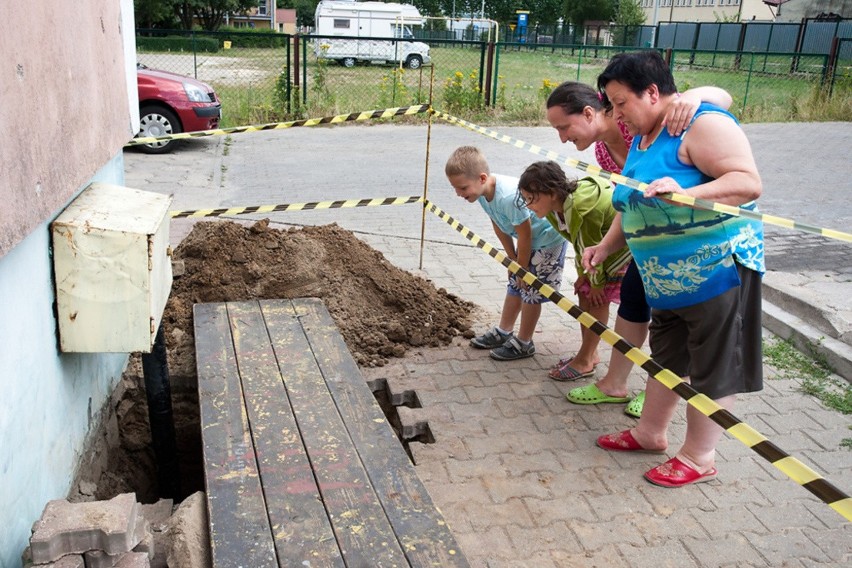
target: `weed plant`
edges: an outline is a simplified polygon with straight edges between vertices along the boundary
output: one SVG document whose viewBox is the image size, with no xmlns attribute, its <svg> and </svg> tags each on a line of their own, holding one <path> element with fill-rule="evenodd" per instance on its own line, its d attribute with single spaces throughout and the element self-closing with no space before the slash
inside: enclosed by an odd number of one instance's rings
<svg viewBox="0 0 852 568">
<path fill-rule="evenodd" d="M 801 390 L 819 399 L 823 404 L 844 414 L 852 414 L 852 385 L 832 373 L 822 358 L 818 355 L 814 346 L 810 346 L 810 355 L 801 352 L 788 341 L 777 339 L 769 339 L 764 342 L 764 355 L 766 362 L 779 372 L 781 377 L 801 380 Z"/>
</svg>

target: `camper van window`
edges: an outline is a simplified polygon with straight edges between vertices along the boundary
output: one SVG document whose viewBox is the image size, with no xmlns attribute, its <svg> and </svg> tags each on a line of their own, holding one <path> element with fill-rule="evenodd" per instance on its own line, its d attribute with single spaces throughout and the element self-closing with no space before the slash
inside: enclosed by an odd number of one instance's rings
<svg viewBox="0 0 852 568">
<path fill-rule="evenodd" d="M 411 29 L 407 26 L 401 27 L 398 25 L 396 25 L 393 30 L 395 38 L 402 38 L 408 40 L 414 40 L 415 37 Z"/>
<path fill-rule="evenodd" d="M 348 19 L 334 19 L 333 25 L 335 29 L 345 28 L 346 29 L 350 28 L 350 20 Z"/>
</svg>

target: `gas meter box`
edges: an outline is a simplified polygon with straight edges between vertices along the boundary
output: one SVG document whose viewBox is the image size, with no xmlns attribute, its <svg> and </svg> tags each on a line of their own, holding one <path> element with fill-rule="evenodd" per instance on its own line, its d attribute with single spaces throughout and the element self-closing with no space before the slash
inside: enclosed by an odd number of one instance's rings
<svg viewBox="0 0 852 568">
<path fill-rule="evenodd" d="M 57 218 L 51 225 L 60 350 L 64 352 L 150 352 L 171 289 L 172 274 L 169 244 L 169 209 L 172 200 L 170 196 L 102 183 L 92 183 Z"/>
</svg>

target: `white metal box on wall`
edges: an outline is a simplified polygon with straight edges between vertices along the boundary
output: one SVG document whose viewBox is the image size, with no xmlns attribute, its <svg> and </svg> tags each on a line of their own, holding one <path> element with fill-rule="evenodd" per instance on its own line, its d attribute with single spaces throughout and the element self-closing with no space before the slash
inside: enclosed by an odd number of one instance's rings
<svg viewBox="0 0 852 568">
<path fill-rule="evenodd" d="M 169 241 L 169 209 L 172 200 L 170 196 L 102 183 L 92 183 L 52 223 L 53 254 L 60 349 L 65 352 L 150 352 L 171 289 L 172 275 Z"/>
</svg>

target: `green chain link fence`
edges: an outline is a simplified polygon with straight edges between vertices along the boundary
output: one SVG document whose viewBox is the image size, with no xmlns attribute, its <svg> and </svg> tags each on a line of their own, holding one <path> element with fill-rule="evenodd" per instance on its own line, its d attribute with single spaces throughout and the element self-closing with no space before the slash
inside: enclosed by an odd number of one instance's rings
<svg viewBox="0 0 852 568">
<path fill-rule="evenodd" d="M 637 48 L 549 44 L 509 43 L 489 44 L 483 41 L 419 38 L 429 45 L 431 62 L 415 70 L 395 65 L 359 64 L 348 68 L 322 56 L 325 37 L 262 33 L 137 30 L 138 62 L 152 67 L 195 77 L 213 86 L 222 101 L 222 127 L 331 115 L 429 102 L 430 91 L 434 108 L 474 121 L 541 123 L 543 102 L 554 86 L 565 80 L 578 80 L 592 85 L 612 55 Z M 852 62 L 838 58 L 832 68 L 829 55 L 676 50 L 667 52 L 679 89 L 711 84 L 727 89 L 735 100 L 731 110 L 743 121 L 824 120 L 849 120 L 852 115 Z M 802 113 L 807 105 L 817 106 L 817 117 Z"/>
</svg>

